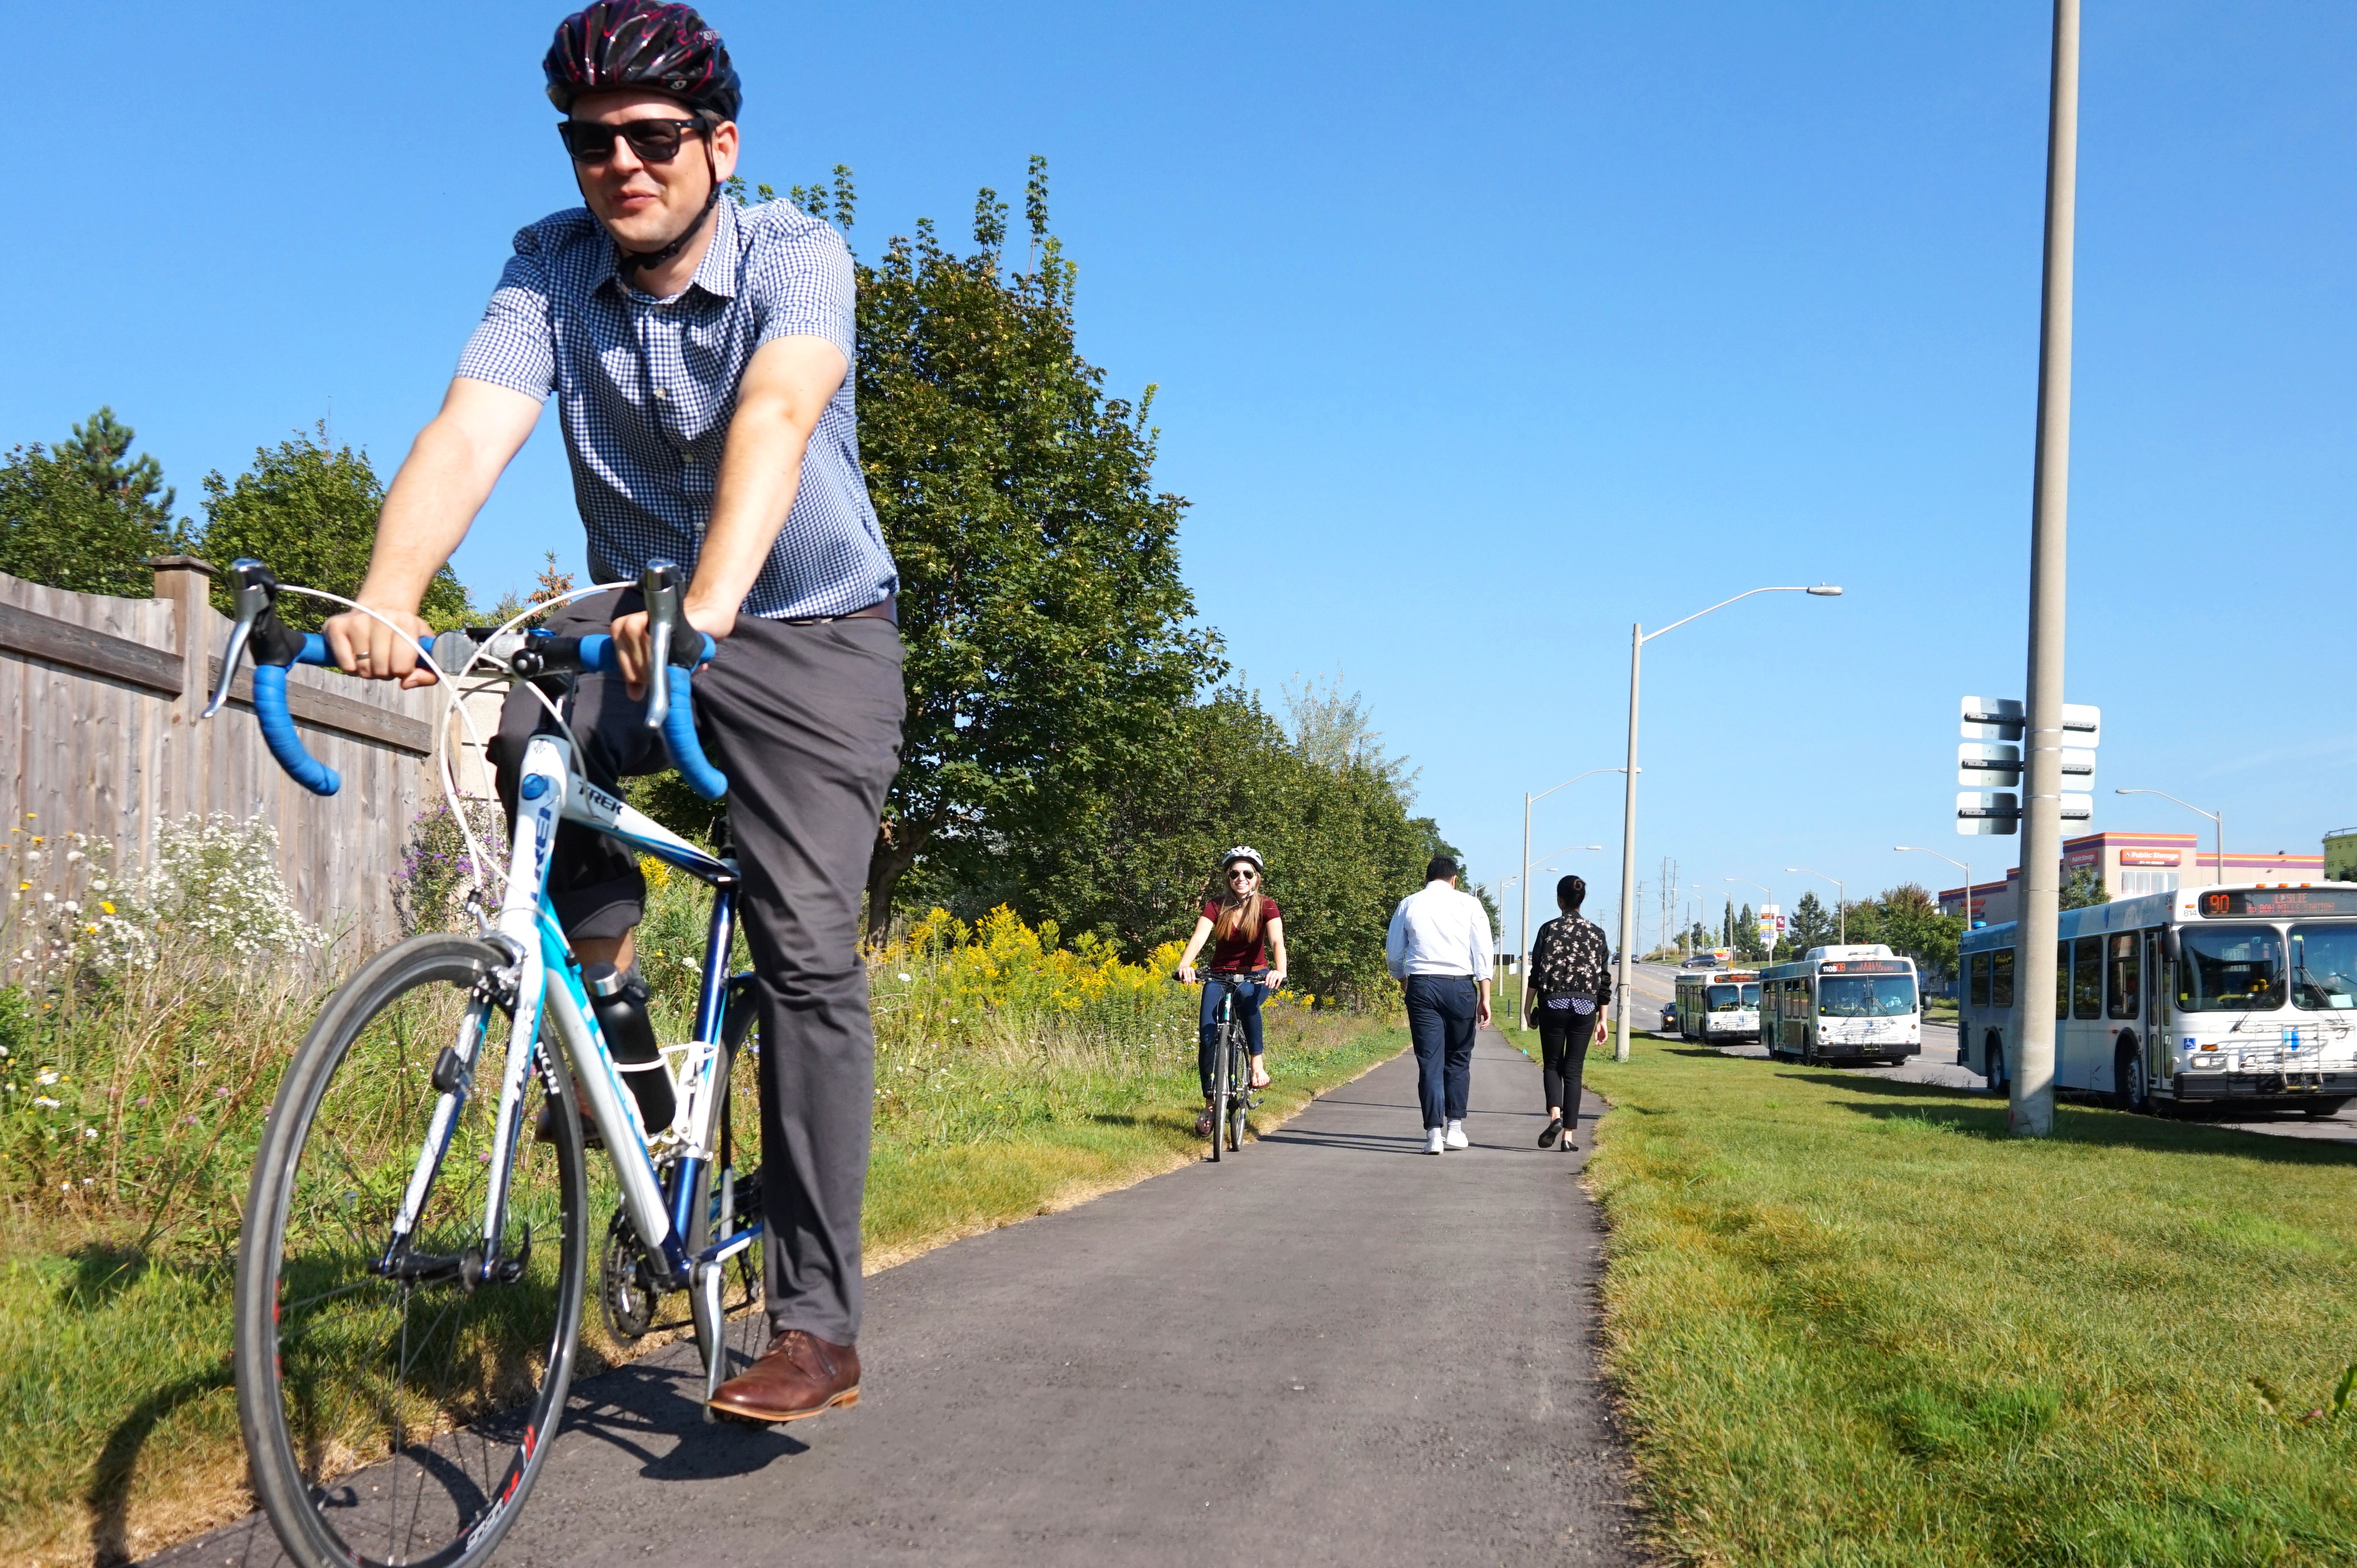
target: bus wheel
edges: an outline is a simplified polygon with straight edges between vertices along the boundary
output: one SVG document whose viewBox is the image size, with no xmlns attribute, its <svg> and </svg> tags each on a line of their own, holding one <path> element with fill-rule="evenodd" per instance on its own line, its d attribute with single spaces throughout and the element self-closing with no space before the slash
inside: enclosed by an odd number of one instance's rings
<svg viewBox="0 0 2357 1568">
<path fill-rule="evenodd" d="M 2116 1047 L 2114 1067 L 2114 1090 L 2111 1101 L 2115 1109 L 2136 1113 L 2145 1113 L 2150 1110 L 2150 1089 L 2142 1051 L 2132 1036 L 2123 1036 Z"/>
<path fill-rule="evenodd" d="M 1985 1040 L 1984 1060 L 1988 1069 L 1985 1075 L 1989 1091 L 2001 1096 L 2010 1095 L 2003 1045 L 1993 1030 Z"/>
<path fill-rule="evenodd" d="M 2351 1102 L 2345 1098 L 2310 1100 L 2300 1105 L 2302 1114 L 2316 1119 L 2325 1119 L 2335 1115 Z"/>
</svg>

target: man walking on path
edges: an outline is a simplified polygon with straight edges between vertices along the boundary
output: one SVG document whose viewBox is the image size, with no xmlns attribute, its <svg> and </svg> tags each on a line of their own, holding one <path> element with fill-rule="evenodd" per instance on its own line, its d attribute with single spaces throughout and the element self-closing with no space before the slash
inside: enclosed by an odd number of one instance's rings
<svg viewBox="0 0 2357 1568">
<path fill-rule="evenodd" d="M 1386 954 L 1389 972 L 1403 980 L 1411 1036 L 1418 1065 L 1421 1105 L 1430 1155 L 1469 1146 L 1463 1126 L 1469 1098 L 1472 1053 L 1477 1029 L 1490 1026 L 1492 940 L 1488 912 L 1477 898 L 1456 888 L 1458 865 L 1448 855 L 1435 855 L 1427 865 L 1427 885 L 1398 904 L 1386 936 Z"/>
</svg>

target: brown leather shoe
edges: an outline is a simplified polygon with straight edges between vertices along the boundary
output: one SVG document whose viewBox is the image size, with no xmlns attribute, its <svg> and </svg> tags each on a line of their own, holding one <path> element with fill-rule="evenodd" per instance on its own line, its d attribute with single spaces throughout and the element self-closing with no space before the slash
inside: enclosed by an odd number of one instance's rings
<svg viewBox="0 0 2357 1568">
<path fill-rule="evenodd" d="M 745 1420 L 764 1423 L 786 1422 L 858 1403 L 860 1364 L 855 1347 L 833 1345 L 802 1330 L 790 1330 L 776 1338 L 766 1352 L 742 1374 L 720 1385 L 709 1403 L 717 1412 Z"/>
</svg>

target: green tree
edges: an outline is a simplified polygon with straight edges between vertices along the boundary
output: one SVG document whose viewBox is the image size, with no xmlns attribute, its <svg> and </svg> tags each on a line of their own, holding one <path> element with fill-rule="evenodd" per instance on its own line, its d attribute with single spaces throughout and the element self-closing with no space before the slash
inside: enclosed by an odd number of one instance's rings
<svg viewBox="0 0 2357 1568">
<path fill-rule="evenodd" d="M 268 565 L 283 582 L 352 596 L 365 576 L 385 490 L 362 451 L 330 446 L 323 421 L 313 437 L 298 433 L 274 449 L 257 449 L 251 469 L 230 482 L 217 469 L 205 478 L 207 520 L 198 549 L 220 567 L 239 557 L 254 557 Z M 465 625 L 470 615 L 466 591 L 447 564 L 434 577 L 418 613 L 438 630 Z M 339 607 L 291 594 L 280 599 L 279 609 L 289 626 L 314 631 Z M 224 614 L 231 608 L 228 588 L 217 580 L 213 598 Z"/>
<path fill-rule="evenodd" d="M 174 493 L 161 489 L 161 466 L 148 454 L 133 460 L 127 456 L 135 433 L 103 406 L 52 450 L 38 444 L 11 449 L 0 469 L 0 572 L 51 586 L 81 592 L 144 597 L 153 586 L 145 558 L 178 548 L 179 532 L 169 517 Z"/>
<path fill-rule="evenodd" d="M 1796 955 L 1815 947 L 1832 945 L 1836 941 L 1838 927 L 1835 915 L 1813 892 L 1804 892 L 1796 906 L 1789 928 L 1789 940 L 1792 950 Z"/>
<path fill-rule="evenodd" d="M 2061 910 L 2090 907 L 2108 902 L 2100 870 L 2093 867 L 2083 867 L 2069 871 L 2059 891 L 2058 904 Z"/>
<path fill-rule="evenodd" d="M 977 204 L 973 252 L 954 255 L 920 220 L 913 240 L 894 238 L 877 266 L 858 266 L 860 441 L 872 499 L 902 575 L 899 602 L 909 704 L 901 759 L 872 854 L 867 892 L 870 931 L 887 925 L 900 881 L 921 854 L 965 884 L 985 881 L 997 849 L 1072 832 L 1107 781 L 1147 764 L 1197 691 L 1225 672 L 1214 635 L 1192 625 L 1193 600 L 1179 574 L 1176 534 L 1185 501 L 1152 488 L 1156 433 L 1145 423 L 1153 388 L 1136 404 L 1103 395 L 1103 373 L 1077 352 L 1072 299 L 1076 270 L 1047 231 L 1045 160 L 1033 159 L 1028 208 L 1035 263 L 1013 274 L 1001 266 L 1006 209 L 985 188 Z M 855 213 L 849 169 L 835 170 L 834 220 L 847 230 Z M 798 203 L 815 208 L 824 192 L 796 188 Z"/>
</svg>

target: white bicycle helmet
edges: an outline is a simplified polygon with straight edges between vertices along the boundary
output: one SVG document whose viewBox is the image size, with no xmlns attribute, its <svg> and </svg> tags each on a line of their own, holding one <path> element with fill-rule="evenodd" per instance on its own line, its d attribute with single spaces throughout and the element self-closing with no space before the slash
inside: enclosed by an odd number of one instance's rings
<svg viewBox="0 0 2357 1568">
<path fill-rule="evenodd" d="M 1250 846 L 1240 844 L 1230 849 L 1222 858 L 1222 868 L 1223 872 L 1238 860 L 1249 860 L 1265 880 L 1266 873 L 1265 863 L 1259 851 Z"/>
</svg>

